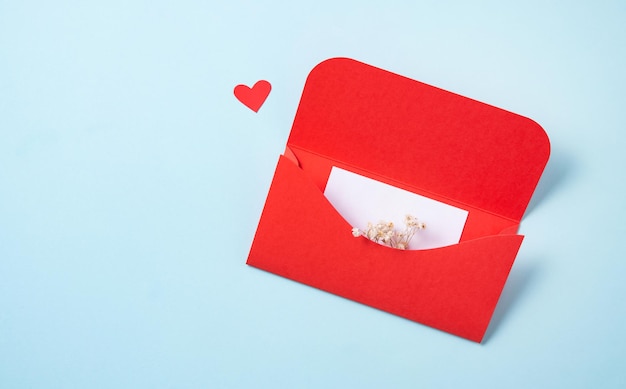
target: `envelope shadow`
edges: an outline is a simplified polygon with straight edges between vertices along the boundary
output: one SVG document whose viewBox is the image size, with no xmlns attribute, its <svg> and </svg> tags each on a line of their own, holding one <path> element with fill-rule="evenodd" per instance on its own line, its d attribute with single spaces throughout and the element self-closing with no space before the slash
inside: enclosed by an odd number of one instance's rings
<svg viewBox="0 0 626 389">
<path fill-rule="evenodd" d="M 501 326 L 508 314 L 514 310 L 515 306 L 520 299 L 524 291 L 528 289 L 532 283 L 539 275 L 536 261 L 532 264 L 525 262 L 523 258 L 518 258 L 510 273 L 495 310 L 488 328 L 483 339 L 483 344 L 488 342 L 497 328 Z M 562 186 L 574 172 L 576 167 L 576 162 L 573 157 L 562 149 L 553 147 L 551 151 L 551 157 L 539 182 L 526 211 L 525 216 L 533 212 L 537 205 L 544 201 L 556 192 L 558 187 Z"/>
<path fill-rule="evenodd" d="M 506 316 L 513 311 L 524 291 L 529 289 L 531 283 L 538 277 L 538 270 L 536 266 L 537 262 L 532 263 L 526 262 L 522 259 L 518 259 L 510 273 L 495 310 L 482 342 L 482 344 L 488 343 L 491 337 L 498 327 L 500 327 L 505 320 Z"/>
<path fill-rule="evenodd" d="M 550 158 L 530 201 L 524 216 L 529 215 L 535 208 L 539 204 L 544 201 L 555 192 L 555 189 L 563 185 L 575 169 L 575 160 L 571 155 L 559 148 L 552 147 Z"/>
</svg>

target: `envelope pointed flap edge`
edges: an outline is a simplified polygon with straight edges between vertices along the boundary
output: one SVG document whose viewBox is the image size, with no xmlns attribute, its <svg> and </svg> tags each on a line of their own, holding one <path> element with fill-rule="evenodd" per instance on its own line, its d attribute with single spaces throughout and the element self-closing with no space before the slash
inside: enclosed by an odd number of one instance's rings
<svg viewBox="0 0 626 389">
<path fill-rule="evenodd" d="M 378 245 L 364 238 L 354 238 L 350 233 L 350 227 L 333 209 L 306 174 L 286 157 L 281 156 L 247 262 L 250 265 L 291 279 L 439 329 L 477 342 L 481 341 L 523 238 L 518 235 L 506 235 L 492 236 L 442 248 L 420 251 L 401 251 Z"/>
</svg>

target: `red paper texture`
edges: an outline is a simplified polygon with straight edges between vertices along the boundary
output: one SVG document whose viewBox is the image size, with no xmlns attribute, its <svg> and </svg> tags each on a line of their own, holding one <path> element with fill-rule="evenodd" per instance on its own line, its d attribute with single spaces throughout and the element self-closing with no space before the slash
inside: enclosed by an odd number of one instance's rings
<svg viewBox="0 0 626 389">
<path fill-rule="evenodd" d="M 234 94 L 239 101 L 255 112 L 258 112 L 271 91 L 271 85 L 268 81 L 262 80 L 258 80 L 252 88 L 245 85 L 237 85 L 234 89 Z"/>
<path fill-rule="evenodd" d="M 285 156 L 280 158 L 248 259 L 250 265 L 477 342 L 482 340 L 523 238 L 515 233 L 549 156 L 549 141 L 543 129 L 530 119 L 350 59 L 338 58 L 323 62 L 313 69 L 307 80 L 288 141 Z M 428 250 L 406 251 L 391 249 L 351 235 L 351 227 L 324 197 L 323 191 L 333 165 L 466 210 L 468 218 L 459 244 Z"/>
</svg>

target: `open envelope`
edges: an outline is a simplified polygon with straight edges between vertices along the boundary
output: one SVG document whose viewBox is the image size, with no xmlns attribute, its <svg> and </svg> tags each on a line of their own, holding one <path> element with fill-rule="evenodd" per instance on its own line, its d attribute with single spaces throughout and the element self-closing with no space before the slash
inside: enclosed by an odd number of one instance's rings
<svg viewBox="0 0 626 389">
<path fill-rule="evenodd" d="M 549 156 L 549 140 L 541 127 L 528 118 L 349 59 L 337 58 L 322 62 L 312 70 L 306 82 L 284 155 L 280 157 L 246 264 L 477 342 L 482 340 L 523 238 L 515 233 Z M 352 227 L 323 195 L 332 167 L 339 168 L 468 211 L 459 243 L 425 250 L 402 251 L 379 245 L 363 238 L 353 238 Z"/>
</svg>

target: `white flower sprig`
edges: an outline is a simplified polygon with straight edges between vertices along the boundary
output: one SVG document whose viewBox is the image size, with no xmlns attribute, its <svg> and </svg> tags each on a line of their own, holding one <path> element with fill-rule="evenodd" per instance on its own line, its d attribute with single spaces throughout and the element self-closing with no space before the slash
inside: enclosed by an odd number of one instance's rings
<svg viewBox="0 0 626 389">
<path fill-rule="evenodd" d="M 426 224 L 420 221 L 415 217 L 411 215 L 406 215 L 404 221 L 406 228 L 402 231 L 395 231 L 393 222 L 387 222 L 381 221 L 374 225 L 368 222 L 367 229 L 363 231 L 355 227 L 351 230 L 354 237 L 365 237 L 377 243 L 386 245 L 393 248 L 404 250 L 409 248 L 409 243 L 418 230 L 422 230 L 426 228 Z"/>
</svg>

